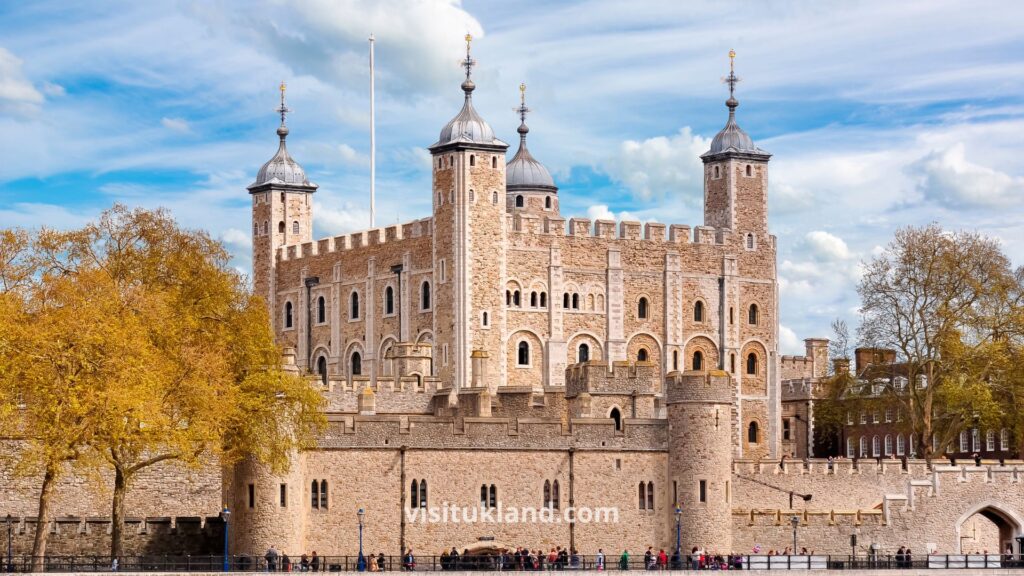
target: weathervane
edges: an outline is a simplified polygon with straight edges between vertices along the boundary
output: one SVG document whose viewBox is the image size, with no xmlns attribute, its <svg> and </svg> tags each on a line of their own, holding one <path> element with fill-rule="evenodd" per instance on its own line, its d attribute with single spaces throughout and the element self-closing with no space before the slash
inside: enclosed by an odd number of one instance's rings
<svg viewBox="0 0 1024 576">
<path fill-rule="evenodd" d="M 730 74 L 726 77 L 722 78 L 723 83 L 729 84 L 729 100 L 727 101 L 727 105 L 732 111 L 738 105 L 738 101 L 734 97 L 734 92 L 736 84 L 742 80 L 734 74 L 734 61 L 736 54 L 734 50 L 729 50 L 730 66 Z"/>
<path fill-rule="evenodd" d="M 281 117 L 281 127 L 285 126 L 285 121 L 287 113 L 291 112 L 291 109 L 287 108 L 285 103 L 286 83 L 282 81 L 279 88 L 280 92 L 280 103 L 279 107 L 274 111 L 280 113 Z"/>
<path fill-rule="evenodd" d="M 460 64 L 466 69 L 466 79 L 469 80 L 471 75 L 471 68 L 476 65 L 476 61 L 471 56 L 471 44 L 472 38 L 471 34 L 467 33 L 464 38 L 466 43 L 466 58 Z"/>
<path fill-rule="evenodd" d="M 525 97 L 526 87 L 525 83 L 521 83 L 519 88 L 521 95 L 521 103 L 519 107 L 514 109 L 515 112 L 518 113 L 521 119 L 521 123 L 525 124 L 526 115 L 530 110 L 525 103 Z"/>
</svg>

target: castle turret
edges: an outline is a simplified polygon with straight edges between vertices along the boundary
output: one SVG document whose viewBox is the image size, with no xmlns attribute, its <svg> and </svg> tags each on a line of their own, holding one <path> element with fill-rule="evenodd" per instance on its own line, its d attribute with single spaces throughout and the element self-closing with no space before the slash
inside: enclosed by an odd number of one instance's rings
<svg viewBox="0 0 1024 576">
<path fill-rule="evenodd" d="M 286 86 L 283 82 L 280 86 L 280 106 L 276 111 L 280 114 L 281 122 L 277 130 L 279 138 L 279 148 L 273 157 L 261 167 L 254 182 L 247 188 L 252 198 L 253 266 L 254 292 L 265 299 L 269 308 L 274 329 L 278 334 L 286 320 L 283 311 L 277 309 L 275 299 L 276 292 L 275 279 L 276 256 L 278 248 L 302 244 L 312 240 L 312 196 L 318 185 L 310 183 L 303 168 L 290 156 L 286 146 L 286 137 L 290 133 L 285 121 L 289 110 L 286 106 L 285 99 Z"/>
<path fill-rule="evenodd" d="M 684 553 L 694 546 L 707 550 L 728 551 L 732 549 L 731 487 L 733 452 L 733 415 L 736 403 L 735 389 L 727 372 L 717 370 L 707 372 L 673 372 L 668 375 L 666 385 L 669 432 L 668 478 L 673 484 L 679 501 L 674 504 L 681 508 L 681 542 Z"/>
<path fill-rule="evenodd" d="M 504 357 L 502 336 L 505 326 L 504 278 L 506 261 L 505 192 L 505 155 L 508 145 L 495 137 L 493 130 L 474 109 L 471 96 L 475 86 L 471 78 L 472 67 L 476 64 L 470 53 L 471 36 L 466 35 L 465 79 L 461 86 L 464 93 L 464 103 L 461 110 L 441 131 L 438 141 L 429 147 L 433 160 L 433 272 L 435 291 L 433 310 L 436 374 L 458 391 L 472 382 L 471 352 L 482 349 L 493 357 Z"/>
<path fill-rule="evenodd" d="M 510 213 L 528 213 L 542 217 L 559 215 L 557 189 L 549 172 L 543 164 L 534 158 L 528 149 L 526 140 L 529 129 L 526 123 L 526 116 L 529 111 L 525 103 L 526 84 L 520 84 L 521 104 L 516 110 L 520 117 L 521 123 L 517 130 L 520 136 L 519 149 L 507 166 L 506 172 L 507 208 Z"/>
</svg>

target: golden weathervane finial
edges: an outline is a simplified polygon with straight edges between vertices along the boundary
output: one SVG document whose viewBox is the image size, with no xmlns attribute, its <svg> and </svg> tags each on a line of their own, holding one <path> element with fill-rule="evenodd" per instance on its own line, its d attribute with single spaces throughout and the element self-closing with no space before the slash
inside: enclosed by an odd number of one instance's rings
<svg viewBox="0 0 1024 576">
<path fill-rule="evenodd" d="M 285 93 L 286 89 L 286 85 L 285 81 L 282 80 L 279 87 L 280 91 L 282 94 Z"/>
<path fill-rule="evenodd" d="M 468 49 L 472 40 L 472 38 L 471 34 L 467 33 L 464 38 L 467 44 L 467 49 Z"/>
<path fill-rule="evenodd" d="M 521 83 L 519 87 L 521 94 L 521 102 L 525 104 L 525 97 L 526 85 L 525 83 Z"/>
<path fill-rule="evenodd" d="M 735 50 L 730 49 L 729 53 L 730 63 L 730 70 L 732 71 L 734 67 L 734 61 L 736 54 Z"/>
</svg>

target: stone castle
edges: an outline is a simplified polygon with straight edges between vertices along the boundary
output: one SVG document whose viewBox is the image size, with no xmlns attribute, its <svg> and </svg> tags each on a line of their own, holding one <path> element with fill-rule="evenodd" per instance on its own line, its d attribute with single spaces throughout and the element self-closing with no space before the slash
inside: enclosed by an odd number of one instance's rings
<svg viewBox="0 0 1024 576">
<path fill-rule="evenodd" d="M 735 74 L 729 74 L 728 119 L 704 155 L 704 225 L 691 226 L 563 218 L 553 177 L 527 149 L 526 105 L 520 104 L 519 150 L 507 161 L 507 148 L 473 106 L 472 60 L 467 41 L 463 106 L 432 145 L 432 215 L 403 224 L 314 241 L 312 198 L 317 189 L 287 150 L 283 89 L 279 149 L 248 188 L 252 201 L 254 288 L 267 301 L 288 368 L 306 376 L 327 400 L 329 426 L 317 448 L 296 454 L 289 473 L 275 476 L 256 463 L 189 473 L 170 466 L 155 469 L 129 496 L 140 536 L 154 523 L 213 525 L 222 506 L 230 509 L 233 553 L 260 553 L 272 544 L 288 553 L 356 554 L 359 509 L 365 510 L 365 549 L 395 554 L 407 548 L 428 555 L 482 541 L 535 548 L 570 546 L 584 553 L 675 549 L 677 526 L 683 547 L 746 553 L 787 546 L 795 518 L 800 544 L 821 553 L 849 554 L 851 534 L 859 536 L 858 554 L 874 544 L 886 552 L 908 544 L 917 552 L 1019 548 L 1015 537 L 1024 535 L 1024 468 L 1018 463 L 926 467 L 924 461 L 780 459 L 798 450 L 782 422 L 813 426 L 813 401 L 784 405 L 784 394 L 799 396 L 828 372 L 827 340 L 807 339 L 806 357 L 779 356 L 776 238 L 768 232 L 768 154 L 736 122 Z M 554 514 L 554 522 L 430 522 L 409 514 L 449 505 L 485 510 L 540 509 Z M 85 496 L 86 480 L 67 482 L 58 495 L 64 533 L 84 534 L 105 512 L 104 500 Z M 32 531 L 32 482 L 13 479 L 3 485 L 22 535 Z M 616 509 L 615 522 L 589 522 L 564 515 L 566 510 Z"/>
</svg>

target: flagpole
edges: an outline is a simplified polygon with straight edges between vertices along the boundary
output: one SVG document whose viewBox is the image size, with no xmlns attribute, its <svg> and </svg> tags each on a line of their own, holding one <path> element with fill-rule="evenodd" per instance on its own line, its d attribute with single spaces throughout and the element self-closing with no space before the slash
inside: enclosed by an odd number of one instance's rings
<svg viewBox="0 0 1024 576">
<path fill-rule="evenodd" d="M 375 39 L 373 34 L 371 33 L 369 40 L 370 93 L 370 229 L 374 228 L 375 224 L 375 128 L 374 61 L 374 49 Z"/>
</svg>

